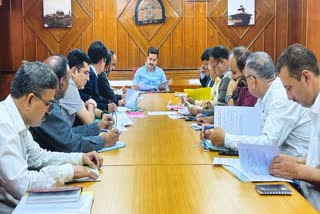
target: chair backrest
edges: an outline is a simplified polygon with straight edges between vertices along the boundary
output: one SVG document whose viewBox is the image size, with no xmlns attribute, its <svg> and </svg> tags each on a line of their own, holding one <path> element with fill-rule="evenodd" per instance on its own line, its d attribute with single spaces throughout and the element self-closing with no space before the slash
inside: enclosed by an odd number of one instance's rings
<svg viewBox="0 0 320 214">
<path fill-rule="evenodd" d="M 133 70 L 133 74 L 137 73 L 136 72 L 139 68 L 140 67 L 136 67 L 134 68 L 133 68 L 132 72 Z"/>
</svg>

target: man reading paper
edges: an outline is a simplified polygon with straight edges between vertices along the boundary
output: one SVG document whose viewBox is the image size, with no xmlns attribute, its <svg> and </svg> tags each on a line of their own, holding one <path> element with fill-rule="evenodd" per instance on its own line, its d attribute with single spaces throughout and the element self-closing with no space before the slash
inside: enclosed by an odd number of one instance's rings
<svg viewBox="0 0 320 214">
<path fill-rule="evenodd" d="M 146 64 L 138 69 L 135 74 L 134 76 L 133 83 L 133 89 L 138 90 L 148 91 L 155 90 L 165 91 L 169 91 L 169 87 L 168 87 L 170 80 L 168 83 L 164 72 L 161 68 L 160 68 L 156 66 L 157 64 L 159 53 L 158 49 L 154 48 L 155 47 L 150 47 L 148 51 L 148 55 L 147 57 Z"/>
</svg>

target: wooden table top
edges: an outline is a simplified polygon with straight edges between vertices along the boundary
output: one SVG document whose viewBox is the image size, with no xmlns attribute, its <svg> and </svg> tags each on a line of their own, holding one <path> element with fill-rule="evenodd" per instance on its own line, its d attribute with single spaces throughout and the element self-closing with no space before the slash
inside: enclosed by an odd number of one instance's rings
<svg viewBox="0 0 320 214">
<path fill-rule="evenodd" d="M 92 214 L 109 213 L 195 213 L 277 213 L 317 213 L 307 200 L 291 187 L 293 196 L 261 196 L 256 192 L 254 183 L 242 183 L 222 167 L 212 166 L 213 157 L 217 156 L 217 152 L 204 152 L 202 148 L 197 146 L 199 142 L 199 133 L 190 128 L 187 122 L 183 120 L 173 120 L 165 116 L 147 116 L 146 118 L 134 119 L 134 124 L 119 137 L 128 146 L 118 150 L 102 153 L 104 160 L 100 182 L 86 183 L 81 184 L 85 191 L 95 191 L 95 197 L 92 210 Z M 174 105 L 181 100 L 172 94 L 144 94 L 139 106 L 147 111 L 165 111 L 169 99 Z"/>
</svg>

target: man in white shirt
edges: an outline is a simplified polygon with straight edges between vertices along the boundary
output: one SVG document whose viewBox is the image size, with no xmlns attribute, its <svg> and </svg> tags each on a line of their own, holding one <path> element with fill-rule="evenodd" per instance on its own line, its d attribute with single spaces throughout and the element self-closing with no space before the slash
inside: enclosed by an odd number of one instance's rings
<svg viewBox="0 0 320 214">
<path fill-rule="evenodd" d="M 320 73 L 318 63 L 314 53 L 306 48 L 299 44 L 293 44 L 283 51 L 283 52 L 279 58 L 276 67 L 287 93 L 288 99 L 292 100 L 306 107 L 310 107 L 311 127 L 310 133 L 311 133 L 310 141 L 307 156 L 302 158 L 297 158 L 285 155 L 281 155 L 275 158 L 270 168 L 270 173 L 276 176 L 291 179 L 296 179 L 301 180 L 301 188 L 304 195 L 313 205 L 319 212 L 320 208 L 320 126 Z"/>
<path fill-rule="evenodd" d="M 246 61 L 245 71 L 244 72 L 250 94 L 259 98 L 255 107 L 259 108 L 261 112 L 262 127 L 260 136 L 242 136 L 226 133 L 221 127 L 217 127 L 211 130 L 206 130 L 204 134 L 202 131 L 202 136 L 211 140 L 213 145 L 218 146 L 224 146 L 233 149 L 237 149 L 237 143 L 245 143 L 271 145 L 278 145 L 280 152 L 298 157 L 304 156 L 306 154 L 310 136 L 310 126 L 311 122 L 307 109 L 287 99 L 285 91 L 279 78 L 277 79 L 274 71 L 275 69 L 271 58 L 266 52 L 255 52 L 250 55 Z"/>
<path fill-rule="evenodd" d="M 89 177 L 96 179 L 97 175 L 80 165 L 87 164 L 91 167 L 101 167 L 103 160 L 96 152 L 85 153 L 70 153 L 70 154 L 54 152 L 49 152 L 40 148 L 38 144 L 33 139 L 28 129 L 31 126 L 39 126 L 44 119 L 45 121 L 45 115 L 50 113 L 55 92 L 58 82 L 57 76 L 54 73 L 47 65 L 39 62 L 26 62 L 20 66 L 13 80 L 11 88 L 11 93 L 5 100 L 0 103 L 0 213 L 11 213 L 28 188 L 47 187 L 58 185 L 62 185 L 66 182 L 76 178 Z M 61 79 L 61 87 L 68 88 L 68 77 Z"/>
</svg>

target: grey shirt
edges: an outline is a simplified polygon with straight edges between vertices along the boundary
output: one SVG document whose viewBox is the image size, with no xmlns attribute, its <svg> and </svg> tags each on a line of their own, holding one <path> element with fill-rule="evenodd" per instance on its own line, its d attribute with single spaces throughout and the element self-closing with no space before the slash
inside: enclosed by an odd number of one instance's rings
<svg viewBox="0 0 320 214">
<path fill-rule="evenodd" d="M 73 126 L 75 119 L 77 111 L 78 112 L 84 107 L 84 103 L 81 98 L 77 87 L 73 80 L 71 79 L 70 79 L 68 88 L 64 97 L 59 100 L 60 108 L 61 106 L 61 111 L 63 115 L 66 120 L 70 125 L 71 126 Z"/>
</svg>

